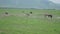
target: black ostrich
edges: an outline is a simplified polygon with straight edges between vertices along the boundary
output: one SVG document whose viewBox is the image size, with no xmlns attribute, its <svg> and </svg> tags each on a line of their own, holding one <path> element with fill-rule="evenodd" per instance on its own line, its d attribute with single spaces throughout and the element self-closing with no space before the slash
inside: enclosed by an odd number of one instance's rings
<svg viewBox="0 0 60 34">
<path fill-rule="evenodd" d="M 50 17 L 52 19 L 53 16 L 50 14 L 45 14 L 45 17 Z"/>
<path fill-rule="evenodd" d="M 6 15 L 8 15 L 8 12 L 5 12 Z"/>
<path fill-rule="evenodd" d="M 29 13 L 32 14 L 32 12 Z"/>
</svg>

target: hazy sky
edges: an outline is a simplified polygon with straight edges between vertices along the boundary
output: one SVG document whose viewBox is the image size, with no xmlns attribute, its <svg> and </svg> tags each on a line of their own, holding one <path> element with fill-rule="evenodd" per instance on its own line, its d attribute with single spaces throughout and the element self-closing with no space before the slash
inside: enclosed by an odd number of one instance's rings
<svg viewBox="0 0 60 34">
<path fill-rule="evenodd" d="M 48 0 L 50 1 L 54 2 L 52 3 L 60 4 L 60 0 Z"/>
<path fill-rule="evenodd" d="M 11 7 L 24 8 L 48 8 L 50 5 L 51 8 L 54 7 L 59 6 L 60 8 L 60 0 L 0 0 L 0 7 Z M 55 6 L 55 5 L 56 5 L 57 6 Z"/>
</svg>

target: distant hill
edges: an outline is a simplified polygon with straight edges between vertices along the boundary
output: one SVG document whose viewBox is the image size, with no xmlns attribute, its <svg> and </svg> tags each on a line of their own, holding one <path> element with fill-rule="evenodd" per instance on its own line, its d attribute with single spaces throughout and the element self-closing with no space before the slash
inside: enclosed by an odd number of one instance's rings
<svg viewBox="0 0 60 34">
<path fill-rule="evenodd" d="M 0 0 L 0 7 L 3 8 L 30 8 L 43 9 L 60 9 L 60 4 L 54 4 L 53 2 L 46 0 L 15 0 L 17 1 L 13 0 L 4 0 L 6 1 Z"/>
</svg>

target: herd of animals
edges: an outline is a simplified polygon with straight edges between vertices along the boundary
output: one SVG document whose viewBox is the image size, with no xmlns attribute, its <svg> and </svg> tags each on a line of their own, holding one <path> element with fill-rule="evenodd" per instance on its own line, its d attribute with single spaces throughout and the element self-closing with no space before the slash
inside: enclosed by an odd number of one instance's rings
<svg viewBox="0 0 60 34">
<path fill-rule="evenodd" d="M 53 16 L 50 14 L 44 14 L 44 16 L 52 19 Z M 25 13 L 25 15 L 30 16 L 31 13 L 32 15 L 32 12 L 28 12 L 30 13 Z M 10 13 L 6 12 L 5 11 L 5 15 L 8 15 Z"/>
</svg>

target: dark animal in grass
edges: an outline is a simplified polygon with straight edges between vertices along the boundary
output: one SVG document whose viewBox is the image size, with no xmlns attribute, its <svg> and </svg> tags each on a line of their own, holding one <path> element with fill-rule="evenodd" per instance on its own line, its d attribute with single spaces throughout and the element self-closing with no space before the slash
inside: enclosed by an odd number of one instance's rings
<svg viewBox="0 0 60 34">
<path fill-rule="evenodd" d="M 54 17 L 50 14 L 45 14 L 45 17 L 49 17 L 51 18 Z"/>
<path fill-rule="evenodd" d="M 8 12 L 5 12 L 6 15 L 8 15 Z"/>
<path fill-rule="evenodd" d="M 32 12 L 29 13 L 32 14 Z"/>
</svg>

